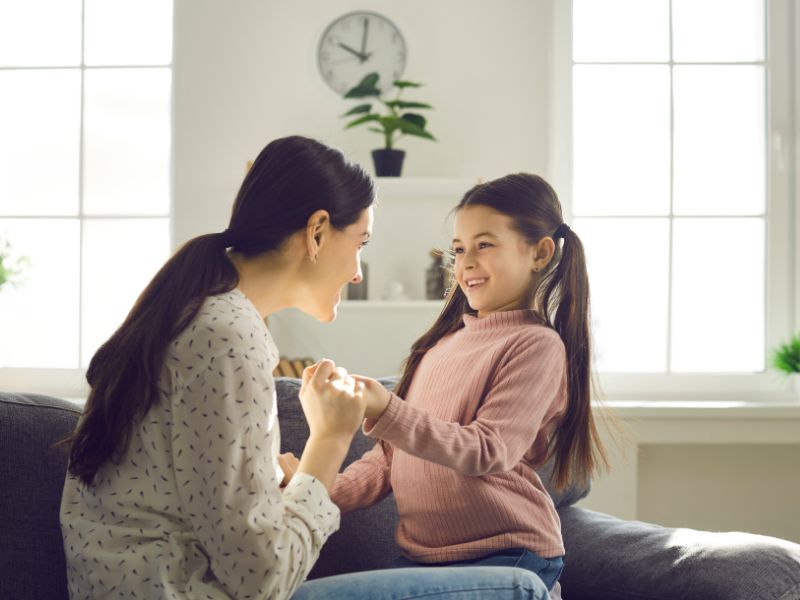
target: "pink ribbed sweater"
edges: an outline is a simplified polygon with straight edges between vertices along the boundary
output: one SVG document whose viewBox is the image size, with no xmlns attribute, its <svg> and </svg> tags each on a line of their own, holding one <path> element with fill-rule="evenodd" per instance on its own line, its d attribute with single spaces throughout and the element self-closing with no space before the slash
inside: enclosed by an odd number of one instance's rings
<svg viewBox="0 0 800 600">
<path fill-rule="evenodd" d="M 406 556 L 418 562 L 429 563 L 465 560 L 487 555 L 501 549 L 524 547 L 546 558 L 564 554 L 558 515 L 534 468 L 544 462 L 548 441 L 566 406 L 566 358 L 563 344 L 558 333 L 542 324 L 531 310 L 516 310 L 492 314 L 482 318 L 464 315 L 465 327 L 439 341 L 421 360 L 405 401 L 393 394 L 387 408 L 378 420 L 365 420 L 364 433 L 383 441 L 338 476 L 331 498 L 345 512 L 370 506 L 394 491 L 399 513 L 397 541 Z"/>
</svg>

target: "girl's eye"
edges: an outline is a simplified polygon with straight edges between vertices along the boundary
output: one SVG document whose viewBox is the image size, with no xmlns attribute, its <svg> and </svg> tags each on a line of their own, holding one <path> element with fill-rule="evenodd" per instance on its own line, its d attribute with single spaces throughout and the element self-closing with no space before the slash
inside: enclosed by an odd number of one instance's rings
<svg viewBox="0 0 800 600">
<path fill-rule="evenodd" d="M 452 252 L 457 255 L 459 254 L 463 254 L 464 250 L 463 248 L 454 248 L 453 247 Z"/>
<path fill-rule="evenodd" d="M 482 249 L 493 246 L 491 245 L 493 244 L 486 242 L 480 242 L 478 246 L 480 248 L 478 249 Z"/>
<path fill-rule="evenodd" d="M 364 247 L 368 245 L 369 241 L 363 241 L 359 246 L 359 250 L 363 249 Z"/>
</svg>

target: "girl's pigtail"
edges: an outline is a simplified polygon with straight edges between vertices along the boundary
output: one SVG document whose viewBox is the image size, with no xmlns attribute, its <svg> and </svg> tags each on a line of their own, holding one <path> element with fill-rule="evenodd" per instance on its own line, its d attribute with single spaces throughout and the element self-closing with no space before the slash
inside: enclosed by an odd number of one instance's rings
<svg viewBox="0 0 800 600">
<path fill-rule="evenodd" d="M 553 325 L 564 343 L 567 357 L 567 376 L 568 398 L 567 408 L 551 449 L 554 459 L 553 482 L 555 489 L 564 489 L 572 480 L 587 483 L 598 469 L 608 467 L 608 460 L 592 415 L 591 406 L 591 349 L 589 319 L 589 284 L 584 249 L 579 237 L 566 227 L 561 255 L 555 267 L 548 275 L 541 288 L 542 312 L 550 316 L 550 307 L 554 305 Z"/>
</svg>

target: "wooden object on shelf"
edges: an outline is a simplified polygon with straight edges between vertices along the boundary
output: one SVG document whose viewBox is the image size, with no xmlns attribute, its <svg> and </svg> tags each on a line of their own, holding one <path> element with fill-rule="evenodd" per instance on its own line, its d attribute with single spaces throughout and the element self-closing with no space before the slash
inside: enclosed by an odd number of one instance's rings
<svg viewBox="0 0 800 600">
<path fill-rule="evenodd" d="M 280 357 L 279 363 L 273 372 L 273 376 L 278 377 L 289 377 L 302 378 L 303 370 L 307 367 L 313 365 L 315 361 L 310 358 L 294 358 Z"/>
</svg>

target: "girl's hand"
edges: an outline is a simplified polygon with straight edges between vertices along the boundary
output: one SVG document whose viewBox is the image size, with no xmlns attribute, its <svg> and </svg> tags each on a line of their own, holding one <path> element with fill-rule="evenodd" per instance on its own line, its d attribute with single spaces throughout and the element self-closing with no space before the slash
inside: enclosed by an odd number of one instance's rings
<svg viewBox="0 0 800 600">
<path fill-rule="evenodd" d="M 310 437 L 333 438 L 346 438 L 348 442 L 363 421 L 366 402 L 364 395 L 365 384 L 357 381 L 341 368 L 337 368 L 333 362 L 324 358 L 318 363 L 304 370 L 300 396 L 301 404 L 311 431 Z"/>
<path fill-rule="evenodd" d="M 391 393 L 380 383 L 376 380 L 368 377 L 357 375 L 353 375 L 356 380 L 364 385 L 364 395 L 366 403 L 365 413 L 365 417 L 371 419 L 378 419 L 385 410 L 388 405 L 391 398 Z"/>
<path fill-rule="evenodd" d="M 284 478 L 279 487 L 284 487 L 289 484 L 293 476 L 297 471 L 299 460 L 292 452 L 280 454 L 278 457 L 278 463 L 284 474 Z"/>
</svg>

